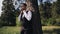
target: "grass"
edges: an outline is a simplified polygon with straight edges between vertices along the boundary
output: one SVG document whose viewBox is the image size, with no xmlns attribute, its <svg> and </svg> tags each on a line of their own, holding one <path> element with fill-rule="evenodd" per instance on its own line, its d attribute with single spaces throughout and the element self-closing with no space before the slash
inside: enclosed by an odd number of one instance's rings
<svg viewBox="0 0 60 34">
<path fill-rule="evenodd" d="M 14 26 L 10 27 L 7 26 L 0 28 L 0 34 L 20 34 L 20 27 L 15 27 L 17 26 L 13 27 Z"/>
<path fill-rule="evenodd" d="M 44 26 L 42 27 L 43 31 L 43 34 L 60 34 L 60 26 Z"/>
<path fill-rule="evenodd" d="M 20 34 L 21 28 L 22 27 L 16 26 L 12 27 L 14 26 L 5 26 L 1 28 L 0 29 L 0 34 Z M 60 26 L 43 26 L 42 29 L 44 34 L 60 34 Z"/>
<path fill-rule="evenodd" d="M 17 26 L 5 26 L 1 28 L 0 29 L 0 34 L 20 34 L 21 28 L 21 24 L 18 20 L 18 18 L 16 18 L 16 22 Z M 42 26 L 43 34 L 60 34 L 60 26 Z"/>
</svg>

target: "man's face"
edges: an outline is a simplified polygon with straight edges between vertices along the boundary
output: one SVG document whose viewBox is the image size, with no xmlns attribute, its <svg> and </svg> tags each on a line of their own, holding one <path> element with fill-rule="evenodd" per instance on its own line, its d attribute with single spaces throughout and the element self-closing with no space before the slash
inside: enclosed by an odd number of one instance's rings
<svg viewBox="0 0 60 34">
<path fill-rule="evenodd" d="M 22 10 L 25 10 L 26 8 L 26 6 L 22 4 L 21 7 Z"/>
</svg>

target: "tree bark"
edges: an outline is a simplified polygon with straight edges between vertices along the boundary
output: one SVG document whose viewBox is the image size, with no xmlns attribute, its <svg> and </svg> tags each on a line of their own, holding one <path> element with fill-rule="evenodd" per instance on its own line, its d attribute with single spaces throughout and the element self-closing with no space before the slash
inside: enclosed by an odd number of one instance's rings
<svg viewBox="0 0 60 34">
<path fill-rule="evenodd" d="M 36 0 L 26 0 L 26 2 L 29 8 L 29 6 L 33 7 L 31 9 L 33 8 L 34 12 L 33 10 L 34 17 L 33 15 L 34 18 L 33 19 L 33 34 L 42 34 L 43 33 L 42 30 L 41 20 L 39 10 L 38 5 L 38 1 Z"/>
</svg>

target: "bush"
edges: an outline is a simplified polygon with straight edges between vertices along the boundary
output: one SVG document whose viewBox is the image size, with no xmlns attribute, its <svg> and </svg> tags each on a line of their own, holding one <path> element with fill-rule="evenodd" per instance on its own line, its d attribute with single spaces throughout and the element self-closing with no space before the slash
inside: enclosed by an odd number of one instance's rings
<svg viewBox="0 0 60 34">
<path fill-rule="evenodd" d="M 0 18 L 0 27 L 2 27 L 3 23 L 3 22 Z"/>
</svg>

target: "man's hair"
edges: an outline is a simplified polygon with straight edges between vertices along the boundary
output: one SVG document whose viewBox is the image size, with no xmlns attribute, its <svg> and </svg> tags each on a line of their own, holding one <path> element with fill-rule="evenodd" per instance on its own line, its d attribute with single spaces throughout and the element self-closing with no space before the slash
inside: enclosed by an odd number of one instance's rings
<svg viewBox="0 0 60 34">
<path fill-rule="evenodd" d="M 23 4 L 24 6 L 28 6 L 27 5 L 26 3 L 20 3 Z"/>
</svg>

